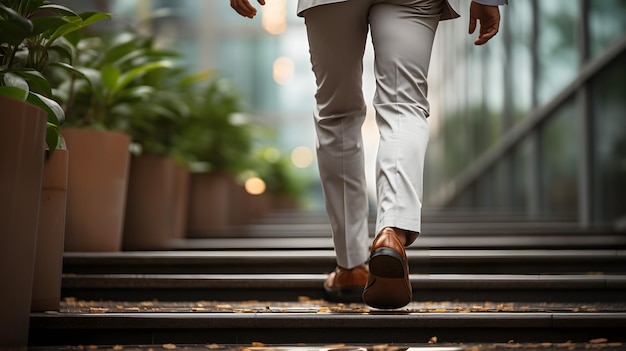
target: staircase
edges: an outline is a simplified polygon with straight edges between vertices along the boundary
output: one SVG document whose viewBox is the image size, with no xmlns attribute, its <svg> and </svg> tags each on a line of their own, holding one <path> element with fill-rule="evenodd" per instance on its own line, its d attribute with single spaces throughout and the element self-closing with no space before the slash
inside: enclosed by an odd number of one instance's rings
<svg viewBox="0 0 626 351">
<path fill-rule="evenodd" d="M 194 233 L 192 238 L 173 243 L 171 251 L 100 253 L 66 253 L 64 258 L 63 303 L 60 313 L 34 313 L 31 318 L 31 345 L 93 345 L 218 344 L 239 345 L 260 342 L 267 344 L 421 344 L 436 339 L 446 343 L 562 343 L 604 339 L 616 343 L 626 342 L 626 234 L 608 227 L 583 229 L 566 219 L 554 218 L 529 221 L 517 215 L 484 215 L 473 213 L 428 214 L 424 216 L 423 235 L 407 251 L 415 300 L 405 308 L 392 311 L 372 310 L 358 302 L 341 304 L 325 300 L 322 282 L 335 265 L 329 228 L 323 215 L 297 212 L 276 212 L 257 224 L 218 233 Z"/>
</svg>

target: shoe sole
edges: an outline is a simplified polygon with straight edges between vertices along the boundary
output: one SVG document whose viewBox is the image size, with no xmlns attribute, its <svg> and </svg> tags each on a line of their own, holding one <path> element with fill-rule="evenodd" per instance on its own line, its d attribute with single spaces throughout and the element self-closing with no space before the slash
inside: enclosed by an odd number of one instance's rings
<svg viewBox="0 0 626 351">
<path fill-rule="evenodd" d="M 369 260 L 369 264 L 370 272 L 377 277 L 386 278 L 404 278 L 406 274 L 405 268 L 406 269 L 405 259 L 395 250 L 387 248 L 379 248 L 372 253 Z"/>
<path fill-rule="evenodd" d="M 412 301 L 412 290 L 409 288 L 407 289 L 406 283 L 404 278 L 386 278 L 375 276 L 370 284 L 366 288 L 363 293 L 362 299 L 365 304 L 371 307 L 381 309 L 396 309 L 404 307 Z"/>
</svg>

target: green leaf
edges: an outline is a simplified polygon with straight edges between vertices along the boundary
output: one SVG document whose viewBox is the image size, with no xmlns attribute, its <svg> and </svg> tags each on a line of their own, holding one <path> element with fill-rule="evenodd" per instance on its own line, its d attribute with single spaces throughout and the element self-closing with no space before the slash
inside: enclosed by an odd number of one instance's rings
<svg viewBox="0 0 626 351">
<path fill-rule="evenodd" d="M 79 30 L 84 27 L 81 26 L 82 20 L 80 17 L 77 16 L 73 17 L 66 17 L 62 18 L 67 22 L 54 30 L 52 34 L 49 35 L 48 45 L 52 45 L 53 42 L 60 37 L 64 36 L 75 31 Z"/>
<path fill-rule="evenodd" d="M 29 16 L 36 12 L 40 7 L 44 5 L 45 1 L 46 0 L 29 0 L 25 1 L 21 0 L 17 0 L 14 2 L 16 2 L 22 7 L 22 11 L 21 14 L 25 16 Z"/>
<path fill-rule="evenodd" d="M 61 137 L 60 130 L 59 126 L 49 122 L 48 121 L 46 131 L 46 143 L 48 147 L 51 156 L 53 154 L 55 149 L 58 148 L 61 143 Z"/>
<path fill-rule="evenodd" d="M 34 26 L 33 35 L 44 34 L 48 35 L 56 31 L 60 28 L 68 23 L 66 19 L 59 17 L 39 17 L 31 19 Z"/>
<path fill-rule="evenodd" d="M 110 18 L 110 15 L 103 13 L 93 12 L 85 14 L 85 18 L 81 17 L 82 16 L 65 17 L 68 23 L 56 29 L 49 39 L 50 40 L 50 44 L 60 37 L 65 36 L 73 32 L 84 28 L 102 20 Z"/>
<path fill-rule="evenodd" d="M 102 83 L 102 81 L 101 72 L 95 69 L 86 67 L 77 67 L 72 69 L 76 71 L 76 73 L 77 73 L 88 82 L 90 86 L 97 86 L 97 85 Z M 65 68 L 69 69 L 69 67 L 65 66 Z"/>
<path fill-rule="evenodd" d="M 119 63 L 127 60 L 126 57 L 136 57 L 143 54 L 143 49 L 139 48 L 137 42 L 137 37 L 130 33 L 124 32 L 112 39 L 113 45 L 110 46 L 102 56 L 97 65 L 112 64 L 120 65 Z"/>
<path fill-rule="evenodd" d="M 27 81 L 25 79 L 18 75 L 14 73 L 6 73 L 3 80 L 5 85 L 8 86 L 15 87 L 27 92 L 28 93 L 30 92 L 30 88 Z"/>
<path fill-rule="evenodd" d="M 211 70 L 206 70 L 204 71 L 198 72 L 198 73 L 187 76 L 180 80 L 180 85 L 183 86 L 187 86 L 192 85 L 199 82 L 207 80 L 213 76 L 215 71 Z"/>
<path fill-rule="evenodd" d="M 17 75 L 25 79 L 32 91 L 42 94 L 46 96 L 51 96 L 51 86 L 48 80 L 39 72 L 35 70 L 27 69 L 19 69 L 12 71 Z"/>
<path fill-rule="evenodd" d="M 144 100 L 149 98 L 149 97 L 153 96 L 156 91 L 155 87 L 150 86 L 142 85 L 141 86 L 133 87 L 129 89 L 126 95 L 132 98 L 136 98 Z M 154 105 L 156 104 L 151 104 Z"/>
<path fill-rule="evenodd" d="M 96 12 L 86 12 L 79 15 L 82 19 L 82 24 L 83 28 L 106 19 L 110 19 L 111 15 L 106 13 Z"/>
<path fill-rule="evenodd" d="M 64 6 L 56 4 L 45 4 L 40 7 L 41 10 L 51 10 L 61 15 L 66 16 L 79 16 L 77 13 L 70 9 Z"/>
<path fill-rule="evenodd" d="M 136 68 L 124 74 L 120 78 L 120 80 L 118 85 L 118 89 L 122 89 L 135 79 L 151 71 L 159 69 L 168 68 L 173 67 L 171 61 L 159 61 L 157 62 L 152 62 Z"/>
<path fill-rule="evenodd" d="M 34 27 L 32 22 L 12 9 L 0 4 L 0 13 L 2 13 L 6 16 L 6 20 L 0 20 L 0 42 L 7 43 L 13 46 L 17 45 L 24 41 L 26 37 L 30 36 Z"/>
<path fill-rule="evenodd" d="M 59 56 L 60 58 L 68 60 L 71 63 L 73 59 L 74 55 L 74 48 L 66 43 L 64 42 L 66 41 L 64 37 L 60 37 L 55 43 L 55 45 L 50 46 L 48 50 L 52 52 L 56 52 Z"/>
<path fill-rule="evenodd" d="M 110 65 L 106 65 L 108 66 L 103 67 L 101 71 L 102 72 L 101 76 L 104 86 L 109 90 L 113 92 L 117 90 L 121 74 L 119 69 Z"/>
<path fill-rule="evenodd" d="M 98 72 L 97 71 L 89 69 L 84 69 L 82 70 L 75 67 L 69 64 L 62 62 L 55 62 L 50 64 L 50 67 L 58 67 L 63 69 L 71 73 L 72 74 L 74 74 L 83 79 L 90 85 L 91 85 L 93 79 L 88 77 L 86 73 L 87 70 L 90 70 L 94 72 Z M 98 78 L 99 80 L 99 75 Z"/>
<path fill-rule="evenodd" d="M 0 95 L 22 101 L 26 101 L 28 94 L 28 92 L 21 89 L 17 87 L 11 86 L 0 86 Z"/>
<path fill-rule="evenodd" d="M 48 113 L 48 122 L 58 125 L 62 124 L 65 118 L 65 113 L 61 106 L 55 101 L 42 95 L 35 93 L 30 93 L 28 96 L 27 101 L 32 104 L 41 108 Z"/>
</svg>

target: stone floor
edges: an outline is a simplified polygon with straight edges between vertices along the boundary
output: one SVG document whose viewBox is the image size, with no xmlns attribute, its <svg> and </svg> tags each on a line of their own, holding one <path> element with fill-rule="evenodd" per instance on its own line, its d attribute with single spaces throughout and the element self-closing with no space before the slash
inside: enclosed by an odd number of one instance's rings
<svg viewBox="0 0 626 351">
<path fill-rule="evenodd" d="M 214 301 L 193 301 L 189 302 L 147 301 L 134 302 L 120 301 L 88 301 L 66 298 L 62 301 L 59 312 L 46 312 L 49 313 L 133 313 L 192 313 L 196 312 L 207 313 L 341 313 L 355 314 L 368 313 L 375 313 L 379 310 L 372 310 L 362 303 L 342 304 L 301 296 L 297 302 L 239 301 L 234 302 Z M 400 314 L 411 313 L 462 313 L 485 312 L 559 312 L 563 313 L 626 312 L 626 303 L 600 303 L 596 302 L 580 303 L 573 303 L 531 302 L 527 303 L 511 302 L 412 302 L 404 308 L 392 311 Z"/>
<path fill-rule="evenodd" d="M 118 345 L 108 346 L 88 345 L 30 348 L 31 351 L 77 351 L 146 351 L 169 350 L 202 351 L 494 351 L 517 350 L 528 350 L 547 351 L 552 350 L 571 351 L 594 350 L 605 350 L 609 351 L 626 350 L 626 346 L 622 343 L 612 343 L 605 339 L 595 339 L 585 343 L 574 343 L 570 342 L 556 343 L 540 343 L 532 344 L 511 342 L 502 344 L 438 344 L 434 336 L 428 344 L 414 345 L 345 345 L 341 344 L 333 345 L 266 345 L 258 343 L 253 343 L 249 345 L 219 345 L 215 344 L 201 345 L 178 345 L 174 344 L 152 345 Z"/>
</svg>

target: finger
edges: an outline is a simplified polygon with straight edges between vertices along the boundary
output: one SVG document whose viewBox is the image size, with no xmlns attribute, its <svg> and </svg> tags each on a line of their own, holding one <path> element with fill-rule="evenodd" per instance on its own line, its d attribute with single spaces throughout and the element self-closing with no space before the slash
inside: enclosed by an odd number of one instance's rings
<svg viewBox="0 0 626 351">
<path fill-rule="evenodd" d="M 483 44 L 487 42 L 491 39 L 498 33 L 499 29 L 499 18 L 494 18 L 487 21 L 486 22 L 486 23 L 483 27 L 483 23 L 481 21 L 481 26 L 479 38 L 481 43 Z"/>
<path fill-rule="evenodd" d="M 482 45 L 486 43 L 491 39 L 497 34 L 497 30 L 493 31 L 490 31 L 483 33 L 482 32 L 476 40 L 475 39 L 475 44 L 478 45 Z"/>
<path fill-rule="evenodd" d="M 256 13 L 256 9 L 250 4 L 248 0 L 231 0 L 231 6 L 236 12 L 242 16 L 250 18 L 254 17 Z"/>
<path fill-rule="evenodd" d="M 477 18 L 473 16 L 470 16 L 469 27 L 469 34 L 473 34 L 476 28 L 477 24 Z"/>
</svg>

